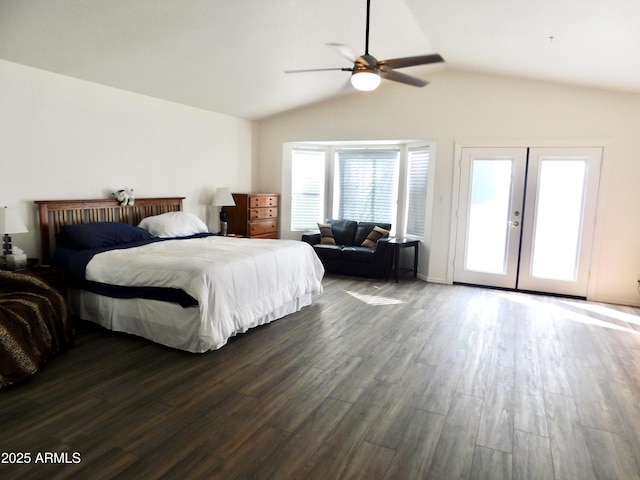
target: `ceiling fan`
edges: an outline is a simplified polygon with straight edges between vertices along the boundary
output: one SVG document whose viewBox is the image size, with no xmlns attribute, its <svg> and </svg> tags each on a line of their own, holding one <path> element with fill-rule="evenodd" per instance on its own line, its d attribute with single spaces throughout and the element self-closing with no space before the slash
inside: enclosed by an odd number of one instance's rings
<svg viewBox="0 0 640 480">
<path fill-rule="evenodd" d="M 370 0 L 367 0 L 365 54 L 358 56 L 346 45 L 335 43 L 327 44 L 336 49 L 343 56 L 353 63 L 353 68 L 329 68 L 294 70 L 288 70 L 284 73 L 299 73 L 336 70 L 352 72 L 351 77 L 351 83 L 357 90 L 368 91 L 374 90 L 380 85 L 381 78 L 423 88 L 428 82 L 418 78 L 393 70 L 399 68 L 443 62 L 445 60 L 438 54 L 433 54 L 384 60 L 378 60 L 369 53 Z"/>
</svg>

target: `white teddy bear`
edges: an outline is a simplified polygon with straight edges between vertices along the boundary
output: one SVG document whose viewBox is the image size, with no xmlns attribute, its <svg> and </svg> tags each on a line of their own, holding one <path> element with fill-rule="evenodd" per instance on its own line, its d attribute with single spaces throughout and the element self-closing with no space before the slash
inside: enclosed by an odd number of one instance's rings
<svg viewBox="0 0 640 480">
<path fill-rule="evenodd" d="M 112 197 L 116 199 L 120 204 L 122 206 L 132 206 L 135 202 L 134 193 L 133 189 L 125 188 L 126 189 L 117 190 L 112 193 Z"/>
</svg>

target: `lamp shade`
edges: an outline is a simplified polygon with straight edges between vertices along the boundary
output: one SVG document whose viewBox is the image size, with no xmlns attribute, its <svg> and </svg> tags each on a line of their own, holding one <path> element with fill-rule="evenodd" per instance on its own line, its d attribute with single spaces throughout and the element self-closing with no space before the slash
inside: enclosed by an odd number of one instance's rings
<svg viewBox="0 0 640 480">
<path fill-rule="evenodd" d="M 4 207 L 0 209 L 0 234 L 28 233 L 28 231 L 22 219 L 19 209 L 12 207 Z"/>
<path fill-rule="evenodd" d="M 232 195 L 228 188 L 218 188 L 215 193 L 212 205 L 217 206 L 234 206 L 236 205 Z"/>
</svg>

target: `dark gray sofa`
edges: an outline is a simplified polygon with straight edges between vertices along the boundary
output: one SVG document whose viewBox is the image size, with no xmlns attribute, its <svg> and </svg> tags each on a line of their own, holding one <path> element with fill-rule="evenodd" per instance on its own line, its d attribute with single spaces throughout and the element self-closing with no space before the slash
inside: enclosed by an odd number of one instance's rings
<svg viewBox="0 0 640 480">
<path fill-rule="evenodd" d="M 392 228 L 390 223 L 360 222 L 342 219 L 328 219 L 325 224 L 330 224 L 335 244 L 321 243 L 321 233 L 306 233 L 302 235 L 302 240 L 312 245 L 316 253 L 323 264 L 327 272 L 370 277 L 374 278 L 388 276 L 390 261 L 385 246 L 388 237 L 378 239 L 373 247 L 361 246 L 376 226 L 388 231 Z"/>
</svg>

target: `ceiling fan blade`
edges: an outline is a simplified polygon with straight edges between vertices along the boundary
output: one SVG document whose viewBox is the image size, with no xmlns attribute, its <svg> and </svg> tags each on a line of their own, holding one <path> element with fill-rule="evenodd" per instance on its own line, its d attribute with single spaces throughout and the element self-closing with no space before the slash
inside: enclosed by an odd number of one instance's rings
<svg viewBox="0 0 640 480">
<path fill-rule="evenodd" d="M 351 63 L 355 63 L 360 60 L 360 56 L 353 51 L 352 48 L 347 45 L 336 43 L 327 43 L 327 45 L 331 47 L 339 53 L 343 57 L 351 62 Z"/>
<path fill-rule="evenodd" d="M 427 55 L 399 58 L 379 61 L 378 66 L 385 65 L 393 69 L 421 65 L 443 62 L 445 61 L 442 56 L 438 54 L 431 54 Z"/>
<path fill-rule="evenodd" d="M 350 68 L 343 68 L 337 67 L 339 68 L 331 68 L 309 69 L 286 70 L 284 72 L 285 74 L 298 73 L 316 72 L 323 71 L 352 71 L 352 69 Z"/>
<path fill-rule="evenodd" d="M 389 69 L 384 69 L 380 68 L 380 75 L 385 79 L 402 83 L 418 87 L 423 87 L 430 83 L 424 80 L 411 76 Z"/>
</svg>

